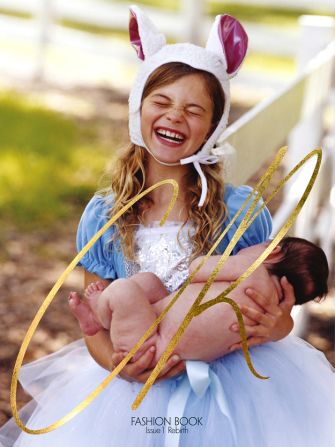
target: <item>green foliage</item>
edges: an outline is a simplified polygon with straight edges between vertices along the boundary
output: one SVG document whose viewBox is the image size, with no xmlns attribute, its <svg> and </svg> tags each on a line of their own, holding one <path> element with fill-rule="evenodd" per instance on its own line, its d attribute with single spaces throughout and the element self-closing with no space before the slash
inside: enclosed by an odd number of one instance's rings
<svg viewBox="0 0 335 447">
<path fill-rule="evenodd" d="M 88 197 L 97 187 L 97 180 L 102 172 L 107 157 L 106 150 L 94 141 L 92 137 L 92 130 L 88 131 L 82 128 L 73 119 L 67 118 L 58 113 L 30 104 L 21 97 L 17 96 L 2 94 L 0 100 L 0 221 L 13 222 L 25 230 L 51 224 L 71 215 L 75 207 L 86 202 Z"/>
</svg>

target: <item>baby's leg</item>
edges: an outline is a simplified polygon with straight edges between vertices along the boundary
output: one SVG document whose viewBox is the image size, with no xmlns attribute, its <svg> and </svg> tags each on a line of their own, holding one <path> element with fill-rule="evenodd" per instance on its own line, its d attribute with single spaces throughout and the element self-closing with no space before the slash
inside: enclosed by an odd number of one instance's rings
<svg viewBox="0 0 335 447">
<path fill-rule="evenodd" d="M 129 352 L 155 320 L 157 316 L 144 291 L 139 285 L 138 276 L 135 281 L 133 277 L 126 279 L 120 279 L 116 280 L 107 288 L 102 292 L 99 299 L 98 308 L 99 315 L 103 312 L 105 312 L 107 307 L 112 319 L 112 323 L 110 327 L 111 338 L 115 350 Z M 145 342 L 137 353 L 135 359 L 150 345 L 154 343 L 157 335 L 157 328 L 150 337 L 150 339 Z M 147 278 L 140 278 L 140 280 L 146 279 L 147 283 L 147 289 L 150 288 L 149 284 L 151 274 L 145 274 Z M 150 297 L 154 302 L 155 298 L 153 294 Z"/>
<path fill-rule="evenodd" d="M 154 273 L 148 272 L 140 272 L 127 279 L 120 279 L 116 280 L 107 287 L 100 281 L 90 284 L 85 291 L 85 296 L 91 308 L 97 319 L 105 329 L 109 329 L 111 320 L 111 303 L 110 301 L 112 298 L 111 294 L 115 294 L 115 296 L 119 296 L 119 292 L 121 289 L 124 296 L 128 296 L 127 288 L 135 284 L 141 288 L 146 298 L 146 302 L 153 304 L 168 295 L 168 292 L 161 281 Z"/>
<path fill-rule="evenodd" d="M 143 290 L 145 294 L 148 301 L 152 304 L 165 297 L 169 294 L 168 290 L 165 287 L 160 279 L 154 273 L 150 272 L 140 272 L 130 277 L 131 280 L 136 282 Z"/>
<path fill-rule="evenodd" d="M 76 292 L 71 292 L 69 298 L 69 306 L 73 314 L 78 321 L 83 334 L 90 336 L 94 335 L 102 329 L 102 325 L 98 322 L 94 315 L 94 314 L 87 301 L 82 301 L 79 294 Z"/>
</svg>

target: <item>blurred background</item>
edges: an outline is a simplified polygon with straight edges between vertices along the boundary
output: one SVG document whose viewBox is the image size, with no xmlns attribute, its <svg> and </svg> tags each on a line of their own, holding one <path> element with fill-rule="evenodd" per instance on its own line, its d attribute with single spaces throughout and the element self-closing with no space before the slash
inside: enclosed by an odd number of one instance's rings
<svg viewBox="0 0 335 447">
<path fill-rule="evenodd" d="M 9 396 L 10 377 L 21 342 L 39 306 L 59 276 L 76 253 L 75 244 L 76 227 L 84 207 L 94 192 L 108 183 L 108 168 L 118 151 L 128 140 L 127 119 L 129 90 L 138 67 L 138 61 L 128 39 L 128 2 L 107 0 L 0 0 L 0 321 L 0 426 L 10 417 Z M 232 82 L 232 108 L 230 124 L 275 97 L 280 97 L 283 91 L 294 83 L 309 59 L 334 39 L 335 21 L 335 0 L 234 0 L 230 1 L 198 0 L 137 1 L 148 13 L 155 25 L 167 35 L 169 42 L 188 41 L 204 44 L 215 14 L 226 13 L 233 15 L 243 23 L 249 35 L 250 50 L 240 73 Z M 26 354 L 25 361 L 30 361 L 58 349 L 81 336 L 79 329 L 67 308 L 67 295 L 70 290 L 82 288 L 82 274 L 79 270 L 72 273 L 43 318 Z M 300 335 L 326 354 L 327 358 L 335 365 L 334 343 L 335 297 L 334 267 L 332 267 L 329 297 L 322 303 L 313 303 L 304 314 Z M 322 208 L 330 220 L 319 230 L 328 235 L 328 257 L 333 258 L 335 191 L 334 156 L 335 118 L 334 71 L 325 95 L 330 100 L 322 110 L 322 126 L 318 130 L 327 141 L 332 171 L 324 175 L 331 179 L 324 188 Z M 285 201 L 283 196 L 269 205 L 274 215 Z M 253 174 L 247 183 L 254 184 L 266 167 L 266 161 L 261 169 Z M 30 399 L 19 389 L 18 400 L 20 405 Z M 284 168 L 274 177 L 273 184 L 277 185 L 285 172 Z M 273 119 L 273 129 L 281 126 L 281 119 Z"/>
</svg>

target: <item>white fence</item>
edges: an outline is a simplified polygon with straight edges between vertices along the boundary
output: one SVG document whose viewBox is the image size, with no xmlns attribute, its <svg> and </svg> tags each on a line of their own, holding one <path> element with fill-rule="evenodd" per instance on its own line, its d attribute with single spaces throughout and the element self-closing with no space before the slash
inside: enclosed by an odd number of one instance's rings
<svg viewBox="0 0 335 447">
<path fill-rule="evenodd" d="M 302 22 L 304 34 L 308 36 L 306 48 L 302 48 L 299 58 L 301 72 L 297 78 L 276 95 L 259 104 L 226 129 L 219 140 L 221 144 L 229 143 L 233 147 L 231 164 L 239 167 L 231 174 L 237 184 L 244 183 L 270 155 L 274 153 L 284 142 L 288 140 L 289 148 L 286 158 L 286 172 L 290 170 L 312 150 L 319 146 L 323 148 L 323 160 L 317 181 L 296 222 L 293 234 L 319 243 L 325 251 L 331 269 L 333 262 L 333 253 L 335 238 L 335 40 L 330 41 L 335 29 L 335 20 L 326 25 L 306 17 Z M 282 205 L 274 217 L 273 236 L 278 232 L 300 199 L 309 179 L 311 170 L 309 166 L 300 171 L 285 188 Z M 304 332 L 308 316 L 309 303 L 294 309 L 296 322 L 294 332 L 300 335 Z M 315 43 L 314 35 L 318 37 L 318 45 L 314 48 L 308 45 L 309 39 Z M 325 111 L 331 116 L 330 123 L 325 127 Z M 315 56 L 308 64 L 307 59 Z M 328 43 L 324 50 L 318 51 Z"/>
<path fill-rule="evenodd" d="M 111 44 L 111 40 L 102 36 L 61 26 L 60 21 L 65 20 L 74 23 L 121 30 L 126 30 L 128 25 L 129 9 L 127 4 L 113 3 L 95 0 L 0 0 L 0 10 L 9 12 L 30 14 L 31 18 L 26 19 L 0 15 L 0 37 L 25 43 L 30 41 L 35 47 L 35 68 L 29 71 L 35 71 L 35 77 L 40 79 L 44 75 L 47 57 L 47 50 L 52 47 L 77 50 L 106 56 L 106 60 L 113 58 L 126 63 L 135 63 L 136 59 L 134 53 L 130 47 L 126 48 Z M 188 40 L 196 43 L 205 41 L 213 19 L 208 17 L 204 13 L 206 0 L 182 0 L 179 13 L 153 8 L 144 8 L 157 26 L 163 32 L 169 37 L 179 41 Z M 296 57 L 302 44 L 303 37 L 299 28 L 284 28 L 243 22 L 249 36 L 250 50 L 261 53 Z M 331 8 L 335 9 L 335 0 L 320 0 L 317 7 Z M 270 80 L 263 77 L 261 80 L 271 87 L 277 84 L 277 80 Z M 271 0 L 271 4 L 279 7 L 284 3 L 277 0 Z M 294 0 L 290 4 L 301 5 L 301 0 Z M 262 4 L 261 0 L 244 3 L 253 4 Z M 6 67 L 10 65 L 5 60 L 2 65 Z M 223 12 L 226 2 L 222 2 Z M 238 3 L 243 1 L 234 1 L 228 3 Z M 303 4 L 312 4 L 308 0 Z M 330 20 L 324 16 L 323 21 Z"/>
<path fill-rule="evenodd" d="M 27 13 L 38 19 L 38 24 L 35 19 L 30 25 L 33 32 L 40 40 L 40 44 L 45 44 L 47 38 L 50 43 L 61 30 L 51 30 L 52 22 L 58 20 L 68 20 L 74 23 L 78 23 L 123 30 L 127 28 L 129 12 L 126 4 L 108 3 L 98 0 L 0 0 L 0 9 L 10 12 Z M 158 28 L 169 37 L 178 40 L 186 40 L 198 43 L 206 39 L 213 19 L 206 17 L 204 13 L 205 0 L 183 0 L 178 13 L 152 8 L 145 8 Z M 298 30 L 287 28 L 269 26 L 260 24 L 244 23 L 250 39 L 250 48 L 254 51 L 295 57 L 300 43 Z M 335 10 L 334 1 L 324 0 L 318 3 L 318 7 L 332 2 Z M 278 6 L 283 2 L 271 1 Z M 23 26 L 27 20 L 21 20 Z M 221 8 L 224 12 L 224 1 Z M 253 4 L 262 3 L 254 1 Z"/>
</svg>

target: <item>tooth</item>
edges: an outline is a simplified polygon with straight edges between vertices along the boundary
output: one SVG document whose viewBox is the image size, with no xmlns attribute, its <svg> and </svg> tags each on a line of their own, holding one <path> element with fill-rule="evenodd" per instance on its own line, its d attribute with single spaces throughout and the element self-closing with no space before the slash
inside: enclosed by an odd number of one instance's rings
<svg viewBox="0 0 335 447">
<path fill-rule="evenodd" d="M 158 128 L 157 131 L 162 137 L 166 137 L 167 139 L 171 138 L 176 139 L 181 141 L 184 140 L 184 137 L 180 134 L 176 132 L 172 132 L 164 129 Z"/>
</svg>

